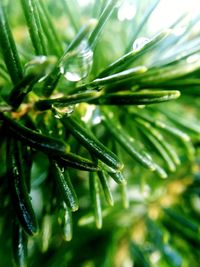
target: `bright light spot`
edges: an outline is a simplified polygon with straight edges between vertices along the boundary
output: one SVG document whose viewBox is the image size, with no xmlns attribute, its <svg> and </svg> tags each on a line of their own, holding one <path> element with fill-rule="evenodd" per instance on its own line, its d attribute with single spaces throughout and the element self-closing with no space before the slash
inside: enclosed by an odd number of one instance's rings
<svg viewBox="0 0 200 267">
<path fill-rule="evenodd" d="M 95 106 L 93 105 L 89 105 L 85 114 L 84 117 L 80 118 L 83 119 L 81 120 L 87 123 L 91 118 L 94 110 L 95 110 Z"/>
<path fill-rule="evenodd" d="M 161 256 L 160 252 L 158 251 L 153 252 L 150 256 L 150 261 L 154 264 L 155 264 L 160 260 Z"/>
<path fill-rule="evenodd" d="M 99 124 L 101 121 L 101 116 L 95 116 L 93 120 L 93 125 Z"/>
<path fill-rule="evenodd" d="M 136 39 L 133 44 L 133 51 L 137 51 L 141 50 L 144 46 L 145 45 L 148 43 L 149 43 L 150 40 L 148 38 L 144 37 L 140 37 Z"/>
<path fill-rule="evenodd" d="M 31 195 L 32 203 L 34 209 L 37 213 L 38 215 L 41 214 L 43 206 L 42 205 L 43 201 L 42 198 L 42 194 L 40 190 L 35 188 L 36 189 L 32 189 L 31 191 Z"/>
<path fill-rule="evenodd" d="M 193 196 L 191 200 L 192 204 L 192 205 L 195 210 L 199 215 L 200 213 L 200 197 L 198 196 L 194 196 L 194 198 Z"/>
<path fill-rule="evenodd" d="M 163 29 L 164 28 L 170 27 L 181 15 L 186 14 L 187 14 L 194 18 L 200 11 L 200 7 L 199 2 L 198 0 L 189 0 L 191 1 L 185 0 L 161 0 L 159 4 L 156 8 L 155 10 L 152 14 L 147 24 L 148 24 L 149 29 L 154 33 L 159 31 Z M 189 17 L 185 18 L 188 19 Z"/>
<path fill-rule="evenodd" d="M 78 2 L 80 6 L 86 6 L 90 4 L 91 4 L 91 0 L 79 0 Z"/>
<path fill-rule="evenodd" d="M 184 25 L 180 25 L 182 26 L 178 26 L 172 29 L 174 30 L 172 31 L 174 35 L 179 36 L 180 36 L 185 32 L 186 28 L 186 26 Z"/>
<path fill-rule="evenodd" d="M 127 259 L 124 259 L 123 263 L 123 267 L 132 267 L 133 265 L 133 263 L 131 259 L 129 258 L 125 258 Z"/>
<path fill-rule="evenodd" d="M 124 1 L 122 5 L 120 7 L 118 11 L 118 18 L 120 21 L 129 20 L 130 20 L 135 16 L 136 12 L 136 8 L 134 4 L 130 1 Z"/>
<path fill-rule="evenodd" d="M 79 74 L 70 72 L 66 72 L 64 75 L 65 78 L 69 81 L 73 82 L 77 82 L 81 80 L 81 78 Z M 61 68 L 61 72 L 63 75 L 63 71 Z"/>
<path fill-rule="evenodd" d="M 186 63 L 193 63 L 199 60 L 200 59 L 200 55 L 199 54 L 196 54 L 189 56 L 186 61 L 188 62 Z"/>
<path fill-rule="evenodd" d="M 151 192 L 150 187 L 148 185 L 144 185 L 146 186 L 141 190 L 141 187 L 139 186 L 135 187 L 135 186 L 128 189 L 128 196 L 129 200 L 136 201 L 145 201 L 143 200 L 150 196 Z"/>
</svg>

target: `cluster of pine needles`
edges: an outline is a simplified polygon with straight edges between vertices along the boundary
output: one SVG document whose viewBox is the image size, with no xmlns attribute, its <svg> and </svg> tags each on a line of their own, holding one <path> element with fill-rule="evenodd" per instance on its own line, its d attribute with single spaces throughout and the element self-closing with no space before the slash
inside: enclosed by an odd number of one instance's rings
<svg viewBox="0 0 200 267">
<path fill-rule="evenodd" d="M 199 163 L 200 127 L 199 123 L 200 69 L 200 41 L 198 29 L 200 22 L 200 15 L 192 18 L 185 14 L 180 17 L 167 29 L 149 34 L 148 22 L 159 4 L 158 0 L 132 1 L 136 7 L 136 16 L 130 21 L 120 21 L 118 17 L 119 11 L 125 1 L 107 0 L 97 0 L 82 8 L 77 1 L 9 0 L 0 2 L 0 206 L 0 227 L 1 231 L 0 266 L 34 267 L 39 266 L 57 267 L 70 266 L 95 267 L 174 267 L 199 266 L 200 221 L 200 186 Z"/>
</svg>

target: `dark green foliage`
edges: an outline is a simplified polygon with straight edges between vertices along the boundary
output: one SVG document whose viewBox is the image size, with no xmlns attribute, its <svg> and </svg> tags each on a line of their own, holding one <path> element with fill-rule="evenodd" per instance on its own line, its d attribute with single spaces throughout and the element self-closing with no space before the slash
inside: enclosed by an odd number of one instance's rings
<svg viewBox="0 0 200 267">
<path fill-rule="evenodd" d="M 11 32 L 4 9 L 1 5 L 0 8 L 0 31 L 1 45 L 1 49 L 4 60 L 5 63 L 11 79 L 13 83 L 14 84 L 18 83 L 22 78 L 23 77 L 23 73 L 18 53 L 17 52 L 16 46 Z"/>
<path fill-rule="evenodd" d="M 10 0 L 0 2 L 0 227 L 1 233 L 0 256 L 0 266 L 34 267 L 38 266 L 59 267 L 67 266 L 94 267 L 121 267 L 125 266 L 152 267 L 168 267 L 199 266 L 200 226 L 199 227 L 200 209 L 199 146 L 200 142 L 199 109 L 200 62 L 199 57 L 200 40 L 196 28 L 199 24 L 199 16 L 187 20 L 181 33 L 177 36 L 177 30 L 187 18 L 184 14 L 174 22 L 171 27 L 160 32 L 149 33 L 148 22 L 161 1 L 132 1 L 136 8 L 136 15 L 132 21 L 119 21 L 118 17 L 121 6 L 125 1 L 107 0 L 91 1 L 90 5 L 82 7 L 78 1 Z M 142 35 L 150 36 L 140 44 Z"/>
<path fill-rule="evenodd" d="M 35 216 L 29 197 L 28 190 L 26 185 L 26 181 L 25 172 L 22 160 L 22 149 L 20 143 L 12 139 L 8 138 L 7 143 L 7 174 L 9 178 L 9 182 L 12 205 L 15 210 L 17 217 L 25 232 L 30 235 L 33 235 L 37 233 L 37 224 Z"/>
</svg>

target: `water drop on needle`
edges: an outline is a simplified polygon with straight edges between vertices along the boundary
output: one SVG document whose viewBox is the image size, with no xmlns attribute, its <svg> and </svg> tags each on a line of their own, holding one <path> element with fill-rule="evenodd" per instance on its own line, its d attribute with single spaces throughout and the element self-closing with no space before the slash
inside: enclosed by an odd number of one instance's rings
<svg viewBox="0 0 200 267">
<path fill-rule="evenodd" d="M 141 50 L 144 46 L 145 45 L 150 41 L 148 38 L 144 37 L 140 37 L 136 39 L 133 44 L 133 51 L 137 51 Z"/>
<path fill-rule="evenodd" d="M 70 51 L 70 52 L 66 54 L 60 64 L 60 71 L 61 73 L 68 81 L 75 82 L 81 81 L 82 79 L 86 78 L 91 68 L 93 61 L 93 53 L 87 41 L 83 40 L 80 44 L 74 51 Z"/>
<path fill-rule="evenodd" d="M 64 75 L 66 79 L 73 82 L 77 82 L 81 80 L 81 76 L 76 73 L 70 72 L 69 71 L 64 74 Z"/>
<path fill-rule="evenodd" d="M 70 116 L 71 114 L 74 110 L 74 105 L 70 105 L 65 107 L 59 107 L 55 105 L 53 105 L 54 113 L 55 118 L 61 119 L 64 116 Z"/>
</svg>

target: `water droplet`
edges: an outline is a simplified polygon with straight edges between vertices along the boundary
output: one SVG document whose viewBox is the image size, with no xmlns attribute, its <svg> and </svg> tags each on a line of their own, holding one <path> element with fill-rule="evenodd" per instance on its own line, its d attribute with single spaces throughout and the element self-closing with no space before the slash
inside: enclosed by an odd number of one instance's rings
<svg viewBox="0 0 200 267">
<path fill-rule="evenodd" d="M 70 105 L 65 107 L 59 107 L 55 105 L 51 106 L 53 107 L 54 113 L 55 118 L 61 119 L 64 116 L 70 116 L 71 114 L 74 110 L 74 105 Z"/>
<path fill-rule="evenodd" d="M 71 72 L 67 71 L 69 72 L 66 72 L 64 75 L 66 79 L 73 82 L 77 82 L 81 80 L 81 76 L 79 74 Z"/>
<path fill-rule="evenodd" d="M 150 41 L 148 38 L 144 37 L 140 37 L 136 39 L 133 44 L 133 51 L 137 51 L 141 50 L 144 46 L 145 45 Z"/>
<path fill-rule="evenodd" d="M 90 47 L 87 41 L 83 40 L 80 44 L 75 50 L 68 53 L 65 56 L 62 60 L 60 64 L 60 71 L 67 80 L 73 82 L 77 82 L 87 77 L 88 74 L 91 68 L 93 61 L 93 52 Z"/>
</svg>

